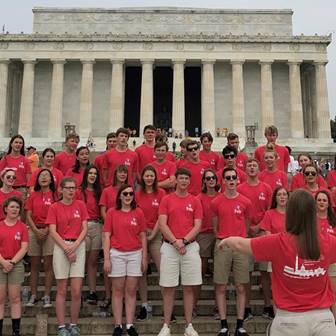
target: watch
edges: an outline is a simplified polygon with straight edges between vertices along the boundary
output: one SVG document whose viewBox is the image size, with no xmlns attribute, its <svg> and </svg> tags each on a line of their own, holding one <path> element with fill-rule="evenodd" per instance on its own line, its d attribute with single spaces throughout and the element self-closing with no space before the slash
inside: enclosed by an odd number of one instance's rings
<svg viewBox="0 0 336 336">
<path fill-rule="evenodd" d="M 190 245 L 190 242 L 184 238 L 182 240 L 184 245 L 187 246 L 189 243 Z"/>
</svg>

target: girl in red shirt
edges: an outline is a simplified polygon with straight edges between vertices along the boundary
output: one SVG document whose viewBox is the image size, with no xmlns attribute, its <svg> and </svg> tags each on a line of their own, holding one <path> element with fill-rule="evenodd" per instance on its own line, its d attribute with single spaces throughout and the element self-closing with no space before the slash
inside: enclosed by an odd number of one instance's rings
<svg viewBox="0 0 336 336">
<path fill-rule="evenodd" d="M 34 190 L 29 196 L 25 206 L 27 223 L 30 227 L 29 234 L 30 242 L 28 252 L 29 257 L 30 255 L 31 269 L 30 283 L 31 291 L 31 296 L 29 302 L 25 305 L 28 307 L 33 307 L 38 300 L 37 295 L 37 288 L 41 259 L 43 256 L 43 266 L 45 274 L 44 295 L 42 299 L 44 308 L 52 307 L 50 295 L 53 279 L 52 260 L 54 244 L 53 240 L 49 233 L 49 227 L 45 222 L 49 208 L 57 199 L 57 193 L 52 174 L 49 169 L 45 168 L 39 171 L 34 188 Z"/>
<path fill-rule="evenodd" d="M 82 146 L 76 149 L 76 158 L 75 163 L 72 169 L 69 169 L 65 175 L 66 176 L 72 177 L 75 179 L 77 186 L 80 186 L 82 182 L 85 168 L 90 164 L 89 159 L 89 151 L 88 147 L 84 146 Z"/>
<path fill-rule="evenodd" d="M 123 185 L 119 190 L 116 201 L 116 207 L 108 210 L 103 229 L 104 269 L 112 279 L 112 305 L 115 322 L 114 336 L 121 336 L 123 332 L 122 327 L 122 321 L 123 301 L 125 297 L 126 323 L 126 327 L 128 335 L 137 336 L 138 334 L 133 325 L 134 316 L 136 304 L 136 292 L 138 287 L 139 279 L 146 271 L 147 267 L 147 244 L 145 218 L 142 210 L 137 207 L 133 187 L 129 185 Z"/>
<path fill-rule="evenodd" d="M 158 224 L 158 214 L 159 206 L 163 197 L 166 195 L 164 189 L 158 188 L 158 180 L 156 171 L 154 167 L 148 164 L 143 170 L 141 176 L 141 189 L 136 194 L 136 199 L 138 207 L 143 210 L 145 217 L 148 251 L 154 262 L 158 271 L 160 268 L 160 250 L 162 242 Z M 142 304 L 141 309 L 136 320 L 143 321 L 148 318 L 148 312 L 149 306 L 148 306 L 147 283 L 147 274 L 144 274 L 141 278 L 139 284 L 139 291 Z"/>
<path fill-rule="evenodd" d="M 2 330 L 5 307 L 7 292 L 9 293 L 8 297 L 9 297 L 13 331 L 12 335 L 16 336 L 20 336 L 21 304 L 21 285 L 24 280 L 24 268 L 22 260 L 28 249 L 28 231 L 26 226 L 20 219 L 20 213 L 23 207 L 22 202 L 20 199 L 14 196 L 7 199 L 3 204 L 3 208 L 6 218 L 0 222 L 0 294 L 1 298 L 0 309 L 0 335 L 2 335 Z"/>
</svg>

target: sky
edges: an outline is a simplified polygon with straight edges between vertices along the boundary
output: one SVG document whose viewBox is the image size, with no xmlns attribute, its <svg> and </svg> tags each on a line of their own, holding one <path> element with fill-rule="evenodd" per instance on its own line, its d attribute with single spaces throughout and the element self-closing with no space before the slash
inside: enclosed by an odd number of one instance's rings
<svg viewBox="0 0 336 336">
<path fill-rule="evenodd" d="M 41 0 L 37 1 L 31 0 L 2 0 L 0 10 L 0 26 L 5 25 L 5 30 L 14 33 L 20 32 L 31 33 L 32 29 L 32 8 L 37 6 L 56 7 L 102 7 L 106 8 L 125 7 L 154 7 L 163 6 L 186 7 L 234 9 L 291 9 L 294 11 L 293 20 L 293 31 L 296 36 L 302 33 L 306 35 L 327 35 L 333 33 L 333 39 L 336 32 L 336 1 L 334 0 L 236 0 L 185 0 L 181 1 L 175 0 L 108 0 Z M 329 91 L 329 97 L 330 113 L 333 118 L 336 114 L 336 42 L 334 41 L 328 46 L 328 54 L 329 62 L 327 66 L 327 72 Z"/>
</svg>

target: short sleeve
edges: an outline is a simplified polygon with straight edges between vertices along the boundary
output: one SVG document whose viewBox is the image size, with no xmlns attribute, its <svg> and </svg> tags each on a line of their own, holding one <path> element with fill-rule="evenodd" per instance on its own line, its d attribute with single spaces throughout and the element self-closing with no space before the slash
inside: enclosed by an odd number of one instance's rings
<svg viewBox="0 0 336 336">
<path fill-rule="evenodd" d="M 29 195 L 25 204 L 25 209 L 26 211 L 31 210 L 32 210 L 32 203 L 33 193 Z"/>
<path fill-rule="evenodd" d="M 137 208 L 138 212 L 138 216 L 140 224 L 140 232 L 142 232 L 146 231 L 147 228 L 145 218 L 143 211 L 139 208 Z"/>
<path fill-rule="evenodd" d="M 160 204 L 159 211 L 159 215 L 168 215 L 168 204 L 167 199 L 168 201 L 168 196 L 164 196 Z"/>
<path fill-rule="evenodd" d="M 85 204 L 83 201 L 80 201 L 81 215 L 81 220 L 84 221 L 89 219 L 89 217 L 86 205 Z"/>
<path fill-rule="evenodd" d="M 106 189 L 104 189 L 101 195 L 99 202 L 99 206 L 107 206 L 107 194 Z"/>
<path fill-rule="evenodd" d="M 57 207 L 56 209 L 57 203 L 54 203 L 54 204 L 50 206 L 48 212 L 47 217 L 45 223 L 45 224 L 50 225 L 52 224 L 57 225 Z"/>
<path fill-rule="evenodd" d="M 263 231 L 271 232 L 271 217 L 269 211 L 266 211 L 262 220 L 260 224 L 260 229 L 265 230 Z"/>
<path fill-rule="evenodd" d="M 199 199 L 195 197 L 195 208 L 194 219 L 202 219 L 203 217 L 203 209 L 201 203 Z"/>
<path fill-rule="evenodd" d="M 22 242 L 29 242 L 29 237 L 28 230 L 26 226 L 27 225 L 22 224 Z"/>
<path fill-rule="evenodd" d="M 106 216 L 103 227 L 103 232 L 110 232 L 112 235 L 113 229 L 112 231 L 113 217 L 113 208 L 112 208 L 108 210 Z"/>
</svg>

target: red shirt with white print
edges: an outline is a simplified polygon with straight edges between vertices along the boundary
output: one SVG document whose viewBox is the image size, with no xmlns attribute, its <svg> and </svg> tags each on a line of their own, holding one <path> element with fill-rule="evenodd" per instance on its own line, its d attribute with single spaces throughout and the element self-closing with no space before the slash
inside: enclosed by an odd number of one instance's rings
<svg viewBox="0 0 336 336">
<path fill-rule="evenodd" d="M 54 179 L 55 185 L 58 188 L 60 184 L 60 183 L 63 178 L 64 177 L 62 172 L 58 169 L 53 167 L 51 170 L 49 169 L 50 170 L 52 174 Z M 33 172 L 27 184 L 28 187 L 34 187 L 36 183 L 37 177 L 39 173 L 42 169 L 46 169 L 41 167 L 39 168 Z"/>
<path fill-rule="evenodd" d="M 7 199 L 15 196 L 22 200 L 22 193 L 14 189 L 10 192 L 8 193 L 4 193 L 1 189 L 0 192 L 0 220 L 4 220 L 6 216 L 3 211 L 3 204 L 5 201 Z"/>
<path fill-rule="evenodd" d="M 138 170 L 139 174 L 141 174 L 145 166 L 154 161 L 155 160 L 154 147 L 151 147 L 145 144 L 142 144 L 142 145 L 136 148 L 135 151 L 138 156 Z"/>
<path fill-rule="evenodd" d="M 221 194 L 217 197 L 211 202 L 211 206 L 214 216 L 218 218 L 218 222 L 217 233 L 216 237 L 221 239 L 233 236 L 247 237 L 246 220 L 251 218 L 251 212 L 252 204 L 250 200 L 244 196 L 238 193 L 236 197 L 232 198 L 228 198 L 225 194 Z"/>
<path fill-rule="evenodd" d="M 328 218 L 323 218 L 317 217 L 317 220 L 318 226 L 322 233 L 325 233 L 330 234 L 334 236 L 336 236 L 336 227 L 332 227 L 329 222 Z"/>
<path fill-rule="evenodd" d="M 76 199 L 83 201 L 86 205 L 86 206 L 88 213 L 88 220 L 95 221 L 100 220 L 101 216 L 100 213 L 100 209 L 97 201 L 96 200 L 93 190 L 90 190 L 86 189 L 86 201 L 82 190 L 77 190 L 76 193 Z"/>
<path fill-rule="evenodd" d="M 219 168 L 220 157 L 217 153 L 212 151 L 208 152 L 201 150 L 199 154 L 200 160 L 208 162 L 211 168 L 215 171 L 217 171 Z"/>
<path fill-rule="evenodd" d="M 18 220 L 14 225 L 10 226 L 5 223 L 5 221 L 0 221 L 0 254 L 4 259 L 9 260 L 13 258 L 21 248 L 21 242 L 29 242 L 28 231 L 27 227 L 22 221 Z"/>
<path fill-rule="evenodd" d="M 74 153 L 70 153 L 63 151 L 59 153 L 58 153 L 55 158 L 54 167 L 58 169 L 62 172 L 63 175 L 65 175 L 69 169 L 72 169 L 75 163 L 76 159 L 76 154 Z"/>
<path fill-rule="evenodd" d="M 82 222 L 88 219 L 88 215 L 85 203 L 79 200 L 75 200 L 69 205 L 63 203 L 60 201 L 52 204 L 49 209 L 46 221 L 46 224 L 51 224 L 56 225 L 56 230 L 62 239 L 77 239 L 82 231 Z"/>
<path fill-rule="evenodd" d="M 111 232 L 110 243 L 110 247 L 118 250 L 124 252 L 140 250 L 142 246 L 140 237 L 140 233 L 146 230 L 145 218 L 143 212 L 140 208 L 137 208 L 128 212 L 112 208 L 108 210 L 104 224 L 103 232 Z"/>
<path fill-rule="evenodd" d="M 236 166 L 243 171 L 245 171 L 246 165 L 247 159 L 248 161 L 248 156 L 245 152 L 241 151 L 239 152 L 238 153 L 236 159 Z M 223 156 L 220 156 L 220 160 L 219 162 L 218 169 L 221 169 L 225 167 L 225 162 Z"/>
<path fill-rule="evenodd" d="M 235 168 L 237 175 L 237 186 L 247 181 L 246 173 L 242 170 L 238 168 Z M 222 191 L 226 190 L 225 189 L 225 182 L 222 176 L 222 175 L 224 168 L 223 168 L 219 170 L 218 170 L 216 174 L 218 179 L 218 183 L 220 186 Z"/>
<path fill-rule="evenodd" d="M 203 213 L 203 217 L 202 224 L 200 232 L 202 233 L 206 232 L 207 233 L 212 232 L 213 234 L 213 225 L 212 220 L 214 216 L 213 209 L 212 211 L 211 205 L 211 201 L 215 199 L 219 194 L 218 192 L 211 196 L 202 192 L 196 197 L 200 200 L 202 207 Z"/>
<path fill-rule="evenodd" d="M 281 213 L 276 209 L 269 209 L 265 214 L 260 224 L 260 229 L 271 233 L 272 234 L 280 233 L 281 232 L 285 232 L 285 213 Z"/>
<path fill-rule="evenodd" d="M 203 218 L 202 206 L 199 200 L 194 196 L 190 194 L 184 197 L 178 196 L 175 192 L 167 195 L 162 199 L 159 209 L 159 215 L 164 215 L 168 216 L 167 224 L 176 239 L 182 239 L 193 229 L 195 220 Z"/>
<path fill-rule="evenodd" d="M 294 236 L 285 232 L 251 239 L 251 246 L 254 257 L 258 261 L 268 261 L 272 262 L 272 288 L 273 298 L 277 307 L 281 309 L 293 312 L 303 312 L 315 309 L 329 309 L 335 301 L 332 286 L 328 274 L 329 265 L 336 262 L 336 238 L 330 235 L 320 235 L 320 245 L 321 255 L 319 260 L 315 261 L 303 259 L 299 255 L 297 242 Z"/>
<path fill-rule="evenodd" d="M 29 161 L 25 156 L 21 155 L 14 157 L 11 155 L 5 155 L 0 161 L 0 171 L 1 171 L 6 168 L 10 168 L 14 170 L 15 171 L 16 179 L 14 185 L 15 186 L 17 187 L 22 186 L 26 186 L 28 181 L 27 182 L 26 176 L 27 174 L 31 174 L 32 173 L 31 168 Z"/>
<path fill-rule="evenodd" d="M 288 151 L 286 147 L 276 144 L 275 145 L 275 151 L 277 152 L 278 156 L 278 160 L 276 161 L 278 169 L 286 173 L 287 173 L 287 170 L 290 159 Z M 259 162 L 259 167 L 261 171 L 265 169 L 266 169 L 266 165 L 264 161 L 265 145 L 262 145 L 255 150 L 254 156 Z"/>
<path fill-rule="evenodd" d="M 261 181 L 267 184 L 271 187 L 272 191 L 279 187 L 284 187 L 287 191 L 288 189 L 288 178 L 286 173 L 281 170 L 277 170 L 273 172 L 273 171 L 264 170 L 260 172 L 258 176 Z"/>
<path fill-rule="evenodd" d="M 293 176 L 291 184 L 291 191 L 293 191 L 299 188 L 301 188 L 305 186 L 304 174 L 302 172 L 298 172 L 297 174 Z M 320 188 L 328 188 L 327 182 L 324 179 L 321 175 L 318 175 L 317 178 L 317 182 Z"/>
</svg>

